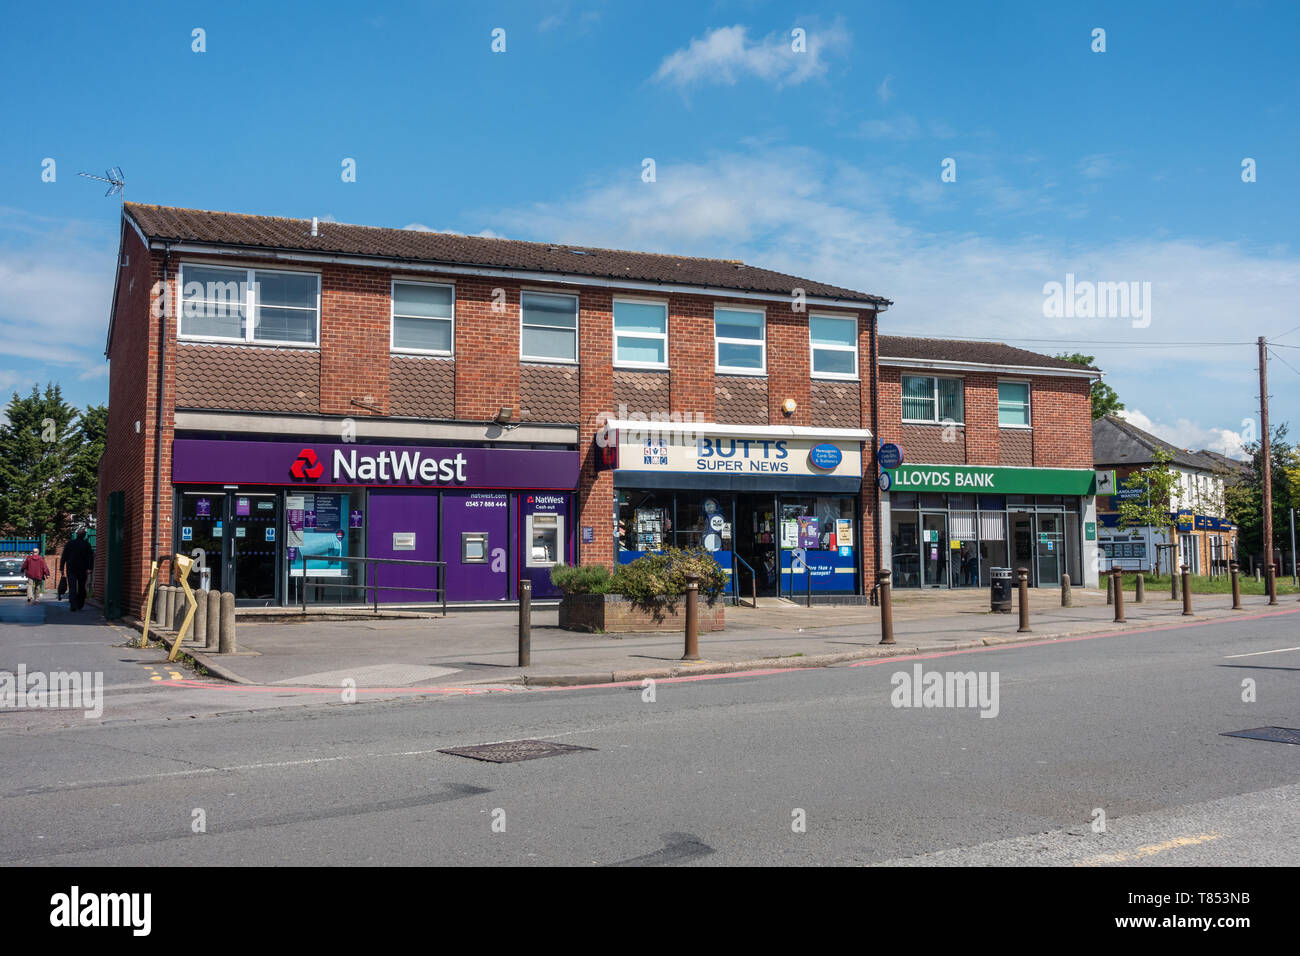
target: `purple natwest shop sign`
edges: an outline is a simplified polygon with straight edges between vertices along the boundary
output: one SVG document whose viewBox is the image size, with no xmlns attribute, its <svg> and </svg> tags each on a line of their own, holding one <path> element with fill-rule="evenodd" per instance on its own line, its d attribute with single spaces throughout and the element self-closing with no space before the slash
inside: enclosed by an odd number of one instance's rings
<svg viewBox="0 0 1300 956">
<path fill-rule="evenodd" d="M 573 491 L 577 484 L 580 466 L 578 451 L 566 451 L 322 443 L 227 441 L 177 438 L 173 443 L 173 483 L 196 483 L 321 486 L 334 485 L 385 487 L 476 488 Z"/>
</svg>

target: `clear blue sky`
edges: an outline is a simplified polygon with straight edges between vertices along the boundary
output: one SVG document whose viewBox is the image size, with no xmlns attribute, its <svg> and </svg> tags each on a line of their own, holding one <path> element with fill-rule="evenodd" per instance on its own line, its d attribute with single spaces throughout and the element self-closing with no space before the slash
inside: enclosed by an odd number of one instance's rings
<svg viewBox="0 0 1300 956">
<path fill-rule="evenodd" d="M 29 4 L 9 9 L 0 47 L 5 141 L 0 151 L 0 391 L 55 379 L 78 404 L 106 400 L 103 351 L 120 207 L 77 173 L 122 166 L 132 201 L 740 258 L 894 298 L 885 333 L 1004 338 L 1037 350 L 1093 352 L 1139 422 L 1184 445 L 1230 448 L 1256 410 L 1255 353 L 1246 345 L 1164 346 L 1168 342 L 1251 342 L 1258 335 L 1279 336 L 1278 356 L 1300 370 L 1300 317 L 1297 71 L 1300 7 L 1292 3 L 670 3 L 68 5 L 56 14 Z M 1043 317 L 1044 283 L 1078 281 L 1151 282 L 1151 321 Z M 1273 361 L 1274 419 L 1295 419 L 1300 373 Z M 341 181 L 342 159 L 356 159 L 357 182 Z M 940 182 L 943 159 L 956 161 L 956 182 Z M 1255 159 L 1258 181 L 1243 183 L 1241 162 Z M 806 31 L 807 52 L 790 50 L 794 28 Z M 194 28 L 205 30 L 206 53 L 192 52 Z M 640 178 L 645 157 L 656 161 L 656 182 Z M 56 181 L 41 181 L 43 159 L 55 160 Z M 1093 52 L 1093 29 L 1105 29 L 1106 52 Z M 505 53 L 490 49 L 496 27 L 505 29 Z"/>
</svg>

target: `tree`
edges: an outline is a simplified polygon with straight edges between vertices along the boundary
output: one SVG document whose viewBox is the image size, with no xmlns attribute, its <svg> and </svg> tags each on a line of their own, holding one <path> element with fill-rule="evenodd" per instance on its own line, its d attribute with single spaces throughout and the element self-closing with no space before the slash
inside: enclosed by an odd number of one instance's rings
<svg viewBox="0 0 1300 956">
<path fill-rule="evenodd" d="M 1152 450 L 1152 462 L 1128 477 L 1123 484 L 1126 489 L 1143 491 L 1142 497 L 1119 501 L 1118 509 L 1118 527 L 1122 531 L 1135 527 L 1169 528 L 1169 543 L 1174 544 L 1179 540 L 1176 522 L 1171 523 L 1170 515 L 1174 512 L 1175 499 L 1180 485 L 1180 473 L 1170 466 L 1174 456 L 1163 448 L 1157 447 Z"/>
<path fill-rule="evenodd" d="M 74 525 L 94 526 L 98 502 L 98 476 L 100 463 L 106 444 L 108 409 L 106 405 L 91 405 L 80 413 L 77 423 L 79 434 L 79 446 L 72 462 L 69 477 L 69 500 L 67 504 L 70 522 Z"/>
<path fill-rule="evenodd" d="M 1262 441 L 1258 441 L 1244 446 L 1251 459 L 1251 468 L 1237 481 L 1225 489 L 1225 514 L 1239 529 L 1239 553 L 1263 556 L 1263 470 Z M 1300 448 L 1286 440 L 1289 425 L 1284 422 L 1273 427 L 1270 440 L 1273 507 L 1274 547 L 1280 549 L 1285 538 L 1289 542 L 1289 509 L 1300 506 Z"/>
<path fill-rule="evenodd" d="M 84 423 L 79 421 L 78 410 L 63 399 L 59 385 L 47 384 L 43 395 L 35 385 L 27 398 L 14 393 L 6 410 L 7 420 L 0 428 L 0 528 L 22 535 L 60 537 L 66 534 L 70 524 L 93 513 L 96 490 L 98 458 L 92 463 L 82 458 L 90 453 L 85 448 L 86 438 L 97 429 L 101 435 L 106 417 L 89 408 Z"/>
<path fill-rule="evenodd" d="M 1126 406 L 1119 400 L 1117 392 L 1102 380 L 1098 378 L 1091 387 L 1092 420 L 1097 420 L 1108 414 L 1123 410 Z M 1055 357 L 1084 366 L 1093 366 L 1095 360 L 1094 356 L 1077 353 L 1061 353 Z"/>
</svg>

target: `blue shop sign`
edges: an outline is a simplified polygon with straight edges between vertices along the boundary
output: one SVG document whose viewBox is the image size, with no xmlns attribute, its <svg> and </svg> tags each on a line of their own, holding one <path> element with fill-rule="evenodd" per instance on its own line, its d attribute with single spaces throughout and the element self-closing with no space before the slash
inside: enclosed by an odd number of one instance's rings
<svg viewBox="0 0 1300 956">
<path fill-rule="evenodd" d="M 842 459 L 842 454 L 839 448 L 833 444 L 827 443 L 820 443 L 809 450 L 809 461 L 816 468 L 827 470 L 832 470 L 838 466 Z"/>
<path fill-rule="evenodd" d="M 881 445 L 878 453 L 878 462 L 881 468 L 886 469 L 894 469 L 900 466 L 903 461 L 903 453 L 901 448 L 898 444 L 892 443 L 886 443 Z"/>
</svg>

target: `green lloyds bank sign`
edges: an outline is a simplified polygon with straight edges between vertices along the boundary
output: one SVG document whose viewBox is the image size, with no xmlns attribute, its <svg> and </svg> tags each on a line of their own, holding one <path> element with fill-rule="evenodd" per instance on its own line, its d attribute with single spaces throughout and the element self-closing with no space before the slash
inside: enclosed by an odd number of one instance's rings
<svg viewBox="0 0 1300 956">
<path fill-rule="evenodd" d="M 1089 469 L 1055 469 L 938 465 L 904 465 L 888 471 L 891 491 L 922 491 L 956 493 L 1091 495 L 1095 493 L 1095 473 Z"/>
</svg>

